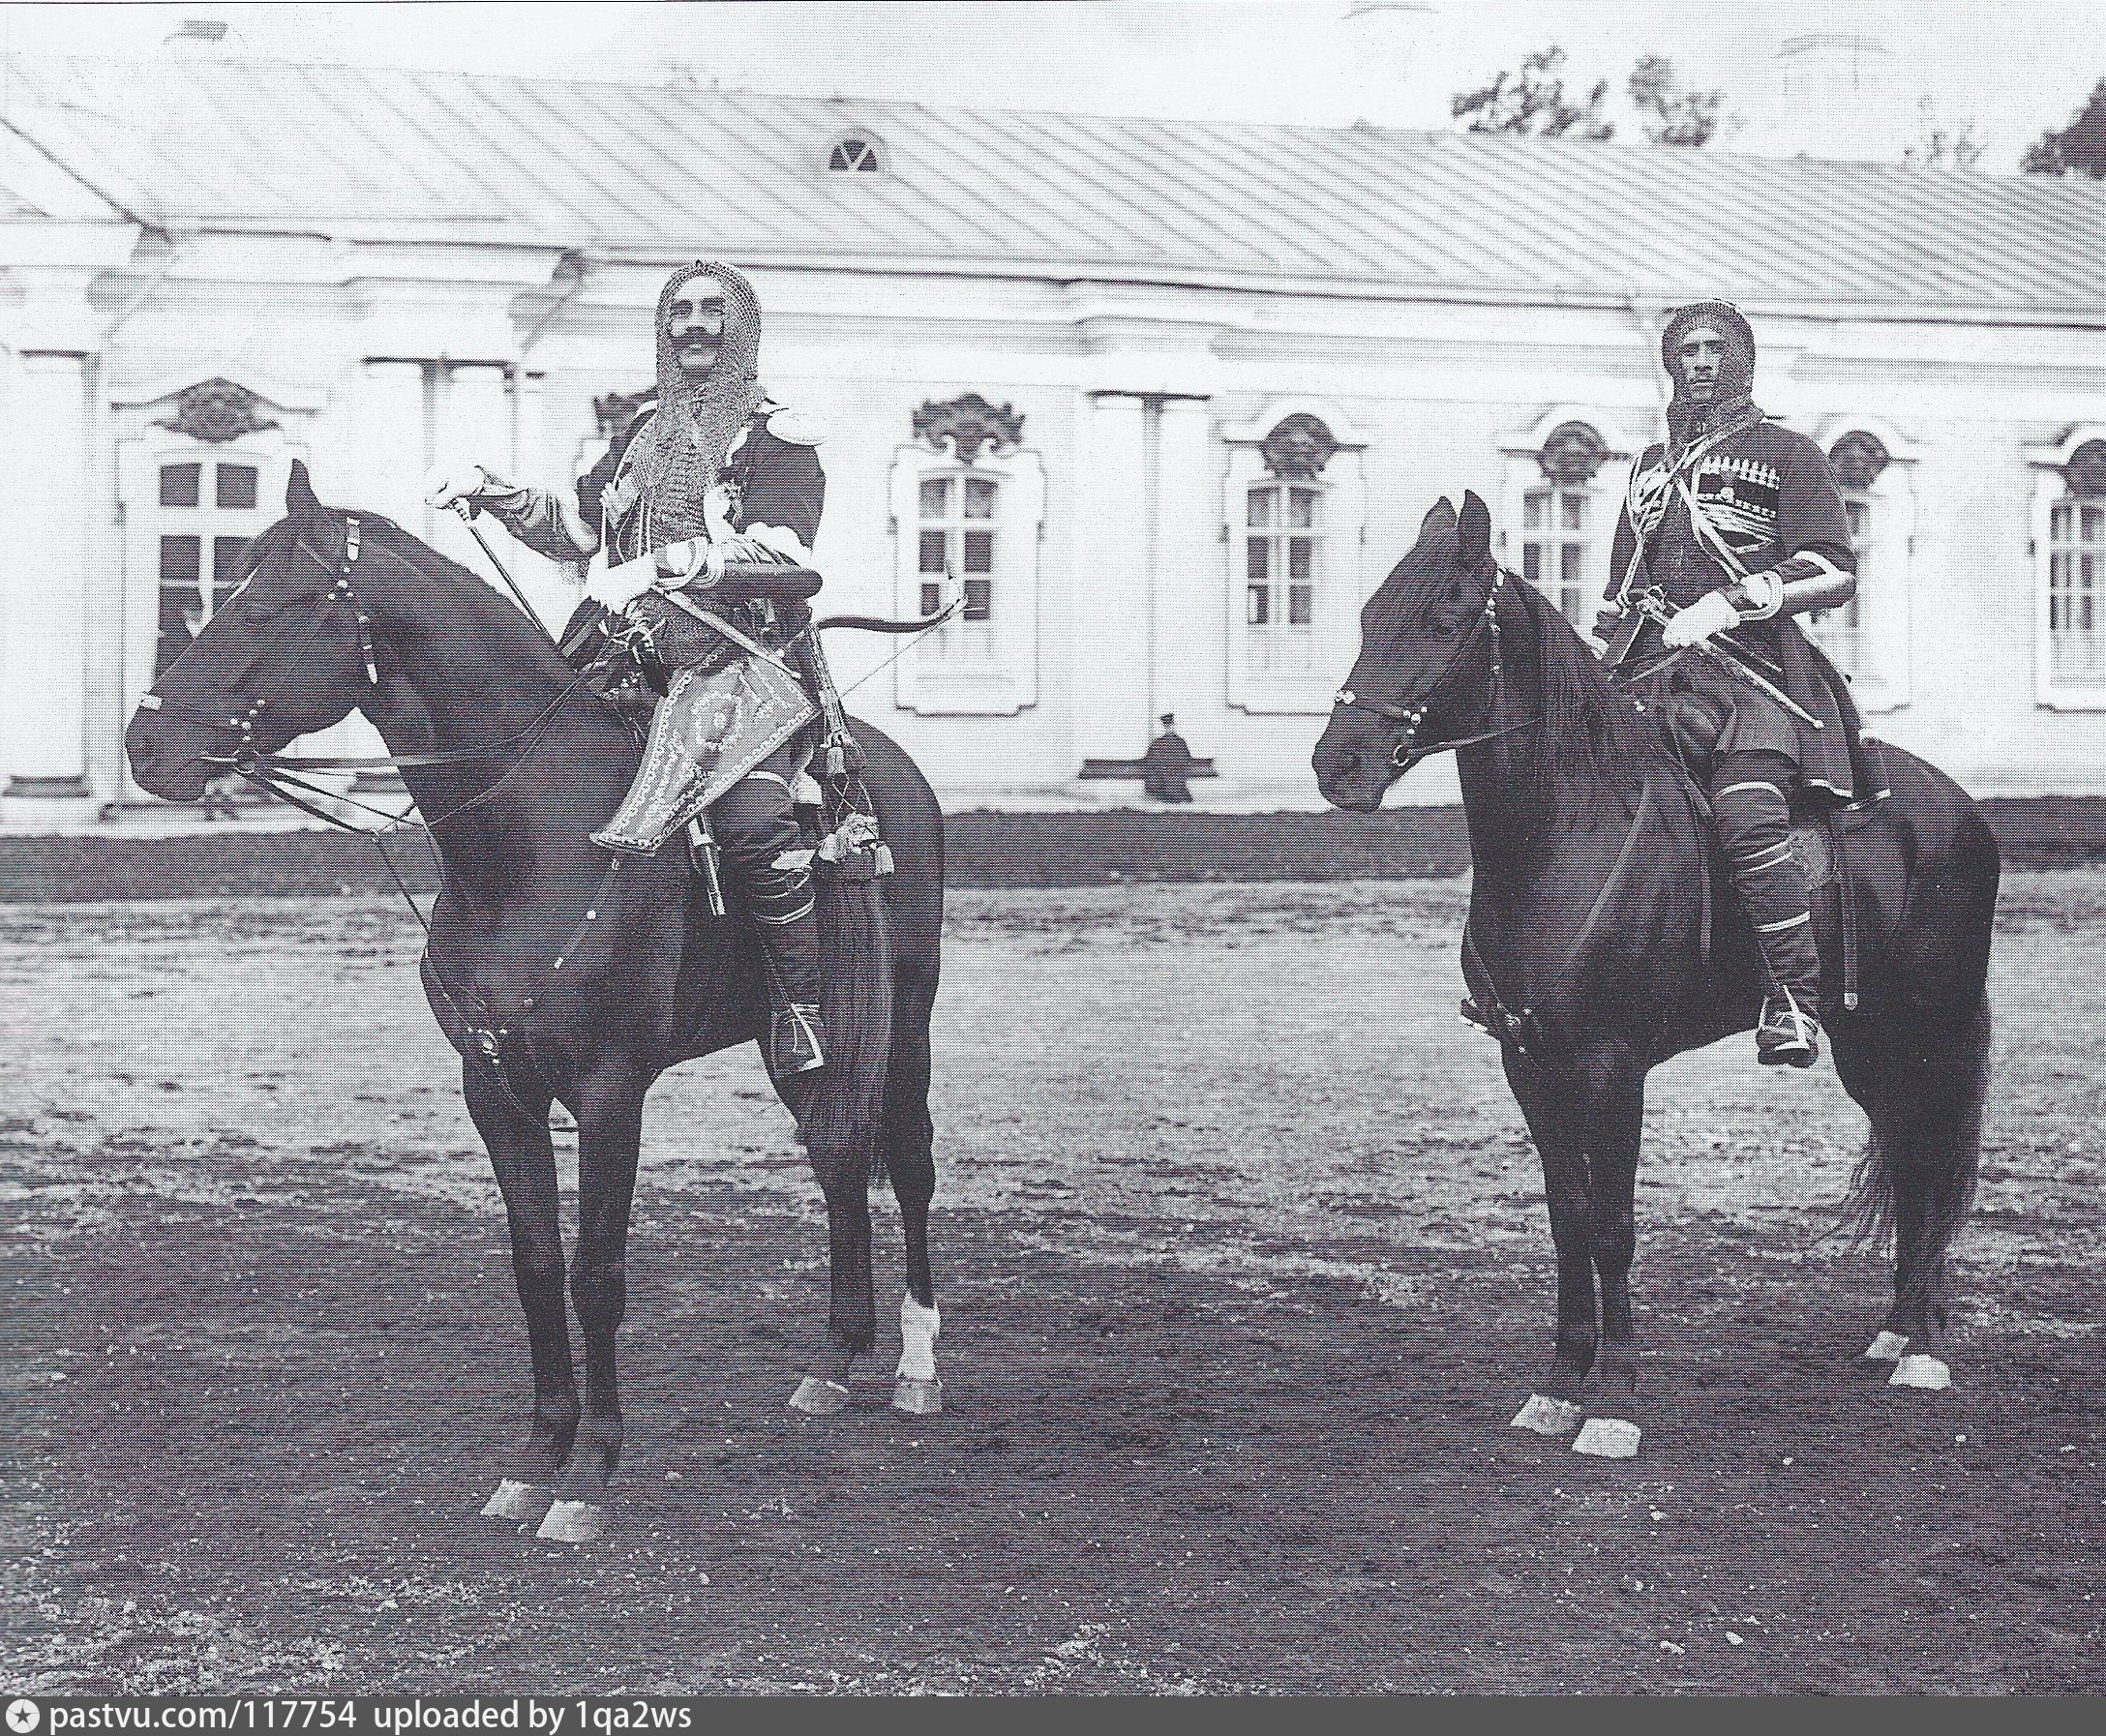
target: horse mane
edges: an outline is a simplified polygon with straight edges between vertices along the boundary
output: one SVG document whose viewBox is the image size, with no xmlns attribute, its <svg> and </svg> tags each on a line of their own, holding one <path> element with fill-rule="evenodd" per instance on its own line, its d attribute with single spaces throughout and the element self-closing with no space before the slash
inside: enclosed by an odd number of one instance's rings
<svg viewBox="0 0 2106 1736">
<path fill-rule="evenodd" d="M 1604 667 L 1561 613 L 1537 586 L 1522 580 L 1509 587 L 1519 595 L 1534 631 L 1542 718 L 1540 763 L 1555 779 L 1628 788 L 1639 780 L 1647 763 L 1665 752 L 1664 739 L 1651 714 L 1639 712 L 1630 697 L 1613 686 Z"/>
<path fill-rule="evenodd" d="M 569 680 L 571 673 L 537 618 L 529 620 L 511 598 L 480 575 L 428 544 L 385 515 L 365 509 L 323 506 L 320 510 L 335 528 L 349 515 L 358 518 L 364 545 L 378 547 L 452 591 L 447 604 L 466 618 L 494 628 L 516 644 L 524 660 L 531 661 L 543 674 L 560 682 Z M 265 538 L 282 526 L 276 524 L 261 534 Z"/>
</svg>

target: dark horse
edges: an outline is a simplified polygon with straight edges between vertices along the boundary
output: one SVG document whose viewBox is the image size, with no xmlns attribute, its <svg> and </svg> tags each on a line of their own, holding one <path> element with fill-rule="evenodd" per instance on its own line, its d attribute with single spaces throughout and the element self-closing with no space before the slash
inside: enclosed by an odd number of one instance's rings
<svg viewBox="0 0 2106 1736">
<path fill-rule="evenodd" d="M 142 703 L 126 738 L 136 781 L 165 798 L 194 800 L 230 757 L 266 756 L 359 708 L 378 728 L 444 862 L 423 972 L 429 1001 L 463 1060 L 464 1092 L 505 1201 L 535 1395 L 525 1436 L 487 1512 L 542 1524 L 540 1535 L 577 1541 L 599 1532 L 622 1440 L 614 1346 L 625 1304 L 625 1253 L 645 1093 L 676 1063 L 767 1036 L 767 998 L 756 948 L 742 921 L 709 917 L 683 850 L 619 858 L 588 841 L 620 803 L 639 760 L 629 729 L 566 665 L 540 627 L 482 581 L 378 516 L 323 507 L 295 463 L 283 519 L 252 543 L 243 583 Z M 942 814 L 918 768 L 880 732 L 857 723 L 870 791 L 897 869 L 885 883 L 821 875 L 830 1066 L 780 1087 L 799 1120 L 828 1212 L 832 1293 L 825 1344 L 795 1402 L 810 1412 L 840 1408 L 852 1361 L 875 1341 L 869 1182 L 882 1163 L 901 1204 L 909 1273 L 897 1404 L 920 1412 L 938 1408 L 927 1218 L 935 1182 L 927 1097 L 943 898 Z M 583 1407 L 574 1378 L 550 1106 L 559 1099 L 577 1120 L 579 1228 L 568 1289 L 586 1343 Z"/>
<path fill-rule="evenodd" d="M 1572 1430 L 1590 1370 L 1612 1406 L 1634 1394 L 1638 1361 L 1628 1279 L 1635 1240 L 1633 1200 L 1646 1073 L 1665 1059 L 1753 1026 L 1760 997 L 1752 929 L 1734 907 L 1712 928 L 1717 874 L 1701 805 L 1659 718 L 1618 690 L 1552 604 L 1493 563 L 1488 509 L 1469 494 L 1459 517 L 1445 498 L 1426 517 L 1417 542 L 1364 608 L 1362 651 L 1312 758 L 1322 794 L 1342 809 L 1373 811 L 1395 779 L 1429 751 L 1456 749 L 1475 872 L 1462 955 L 1472 996 L 1502 1040 L 1505 1072 L 1540 1152 L 1557 1260 L 1557 1333 L 1547 1376 L 1516 1422 L 1551 1434 Z M 1892 793 L 1803 846 L 1848 861 L 1817 901 L 1829 1028 L 1838 1074 L 1872 1124 L 1852 1196 L 1861 1230 L 1895 1233 L 1894 1302 L 1867 1357 L 1895 1362 L 1893 1385 L 1944 1387 L 1945 1253 L 1971 1202 L 1988 1063 L 1987 965 L 2000 869 L 1994 837 L 1970 797 L 1931 765 L 1877 743 Z M 1636 1450 L 1637 1428 L 1622 1418 L 1590 1419 L 1578 1445 L 1617 1457 Z"/>
</svg>

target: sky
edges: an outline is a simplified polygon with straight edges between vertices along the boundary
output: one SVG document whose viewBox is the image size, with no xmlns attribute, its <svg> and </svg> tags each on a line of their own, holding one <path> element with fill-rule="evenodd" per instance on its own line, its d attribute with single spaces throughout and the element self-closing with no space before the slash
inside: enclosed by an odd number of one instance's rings
<svg viewBox="0 0 2106 1736">
<path fill-rule="evenodd" d="M 1621 80 L 1640 54 L 1666 54 L 1695 88 L 1722 88 L 1744 123 L 1730 148 L 1765 149 L 1764 117 L 1776 108 L 1780 44 L 1812 31 L 1877 38 L 1881 119 L 1871 154 L 1899 156 L 1930 113 L 1947 125 L 1971 120 L 1984 168 L 2008 172 L 2042 129 L 2063 124 L 2106 69 L 2106 0 L 1999 6 L 1995 0 L 1435 0 L 1391 7 L 1388 18 L 1348 17 L 1355 0 L 670 0 L 664 4 L 212 4 L 0 3 L 0 51 L 152 54 L 185 18 L 225 19 L 237 51 L 274 58 L 438 67 L 532 76 L 696 81 L 797 95 L 856 96 L 952 105 L 1328 125 L 1449 126 L 1448 99 L 1549 42 L 1565 46 L 1574 81 Z"/>
</svg>

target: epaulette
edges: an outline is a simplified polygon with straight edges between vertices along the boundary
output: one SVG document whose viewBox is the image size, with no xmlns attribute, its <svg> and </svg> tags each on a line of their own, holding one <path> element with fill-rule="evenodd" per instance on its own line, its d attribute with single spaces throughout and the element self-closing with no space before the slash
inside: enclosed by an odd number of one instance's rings
<svg viewBox="0 0 2106 1736">
<path fill-rule="evenodd" d="M 778 405 L 767 413 L 767 428 L 775 438 L 790 444 L 814 447 L 820 444 L 827 437 L 828 430 L 824 419 L 810 412 Z"/>
</svg>

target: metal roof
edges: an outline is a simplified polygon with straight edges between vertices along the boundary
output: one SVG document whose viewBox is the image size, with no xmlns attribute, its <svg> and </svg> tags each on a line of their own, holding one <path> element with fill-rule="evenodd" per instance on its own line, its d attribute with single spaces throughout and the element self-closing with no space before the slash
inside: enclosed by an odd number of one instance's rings
<svg viewBox="0 0 2106 1736">
<path fill-rule="evenodd" d="M 67 216 L 30 185 L 35 162 L 53 157 L 105 198 L 168 228 L 246 229 L 472 244 L 552 245 L 649 257 L 707 254 L 752 263 L 818 261 L 1073 278 L 1133 278 L 1564 302 L 1722 294 L 1753 304 L 2095 320 L 2106 316 L 2106 185 L 1940 169 L 1371 128 L 1339 129 L 931 107 L 912 104 L 199 56 L 139 61 L 10 58 L 1 65 L 0 215 L 12 204 Z M 827 172 L 828 148 L 846 135 L 876 137 L 883 173 Z"/>
</svg>

